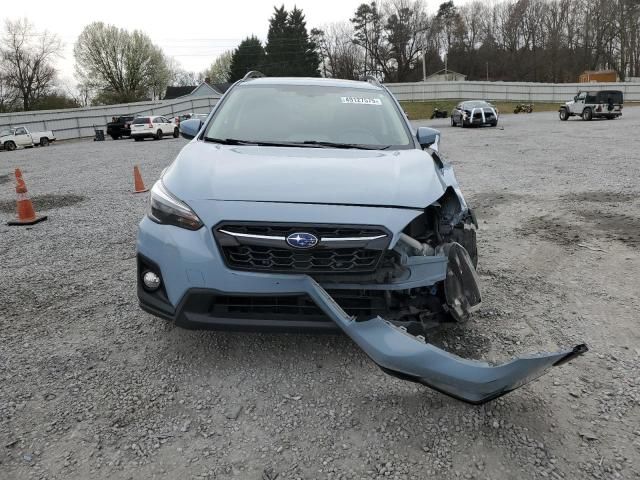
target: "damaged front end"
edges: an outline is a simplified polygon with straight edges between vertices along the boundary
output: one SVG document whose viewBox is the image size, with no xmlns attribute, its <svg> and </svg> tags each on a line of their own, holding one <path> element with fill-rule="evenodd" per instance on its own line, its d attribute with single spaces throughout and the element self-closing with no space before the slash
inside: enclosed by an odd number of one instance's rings
<svg viewBox="0 0 640 480">
<path fill-rule="evenodd" d="M 481 404 L 501 396 L 522 386 L 546 373 L 550 368 L 569 361 L 587 351 L 586 345 L 578 345 L 571 349 L 550 353 L 541 353 L 520 357 L 502 365 L 492 366 L 482 362 L 463 359 L 425 342 L 423 338 L 411 335 L 405 329 L 398 327 L 378 316 L 365 321 L 357 321 L 346 313 L 321 286 L 310 277 L 306 277 L 307 291 L 322 310 L 386 373 L 399 378 L 420 383 L 452 397 L 473 404 Z"/>
<path fill-rule="evenodd" d="M 401 379 L 420 383 L 459 400 L 473 404 L 482 404 L 523 386 L 544 374 L 552 367 L 569 361 L 587 351 L 587 345 L 578 345 L 570 349 L 551 353 L 538 353 L 519 357 L 501 365 L 492 366 L 484 362 L 464 359 L 427 343 L 423 334 L 431 327 L 437 326 L 444 320 L 464 321 L 481 305 L 481 296 L 476 272 L 477 254 L 475 231 L 477 223 L 474 215 L 454 189 L 447 189 L 444 195 L 415 219 L 400 233 L 393 249 L 400 265 L 411 271 L 410 277 L 400 281 L 401 274 L 388 277 L 386 286 L 413 286 L 412 290 L 390 290 L 386 293 L 392 298 L 404 295 L 404 309 L 388 310 L 366 317 L 349 315 L 334 299 L 316 279 L 307 276 L 307 292 L 318 306 L 386 373 Z M 443 279 L 422 290 L 411 284 L 411 277 L 415 278 L 421 263 L 441 261 L 445 269 Z M 419 319 L 420 329 L 413 328 L 417 322 L 408 321 L 413 315 Z"/>
</svg>

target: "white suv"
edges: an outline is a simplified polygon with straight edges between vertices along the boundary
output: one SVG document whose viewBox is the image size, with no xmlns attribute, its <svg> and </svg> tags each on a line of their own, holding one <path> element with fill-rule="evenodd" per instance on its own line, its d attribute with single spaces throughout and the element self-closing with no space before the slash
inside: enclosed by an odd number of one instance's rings
<svg viewBox="0 0 640 480">
<path fill-rule="evenodd" d="M 171 135 L 176 139 L 179 135 L 179 131 L 178 127 L 173 121 L 161 116 L 153 116 L 149 117 L 136 117 L 131 124 L 131 136 L 136 141 L 140 141 L 146 138 L 153 138 L 157 140 L 161 139 L 165 135 Z"/>
</svg>

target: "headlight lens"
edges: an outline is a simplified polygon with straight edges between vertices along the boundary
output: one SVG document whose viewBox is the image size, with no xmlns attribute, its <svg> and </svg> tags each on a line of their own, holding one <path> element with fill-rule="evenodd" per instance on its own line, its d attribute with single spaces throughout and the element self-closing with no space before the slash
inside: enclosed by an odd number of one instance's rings
<svg viewBox="0 0 640 480">
<path fill-rule="evenodd" d="M 148 214 L 149 218 L 158 223 L 172 225 L 191 230 L 197 230 L 203 226 L 202 222 L 196 214 L 191 209 L 188 205 L 178 199 L 170 193 L 162 183 L 162 180 L 158 180 L 153 186 L 150 193 L 150 206 Z"/>
</svg>

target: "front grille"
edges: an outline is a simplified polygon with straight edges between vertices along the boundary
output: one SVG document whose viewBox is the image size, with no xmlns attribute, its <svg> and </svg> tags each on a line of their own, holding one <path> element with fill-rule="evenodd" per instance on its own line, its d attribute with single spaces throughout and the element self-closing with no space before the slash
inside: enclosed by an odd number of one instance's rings
<svg viewBox="0 0 640 480">
<path fill-rule="evenodd" d="M 215 227 L 213 232 L 228 267 L 236 270 L 318 274 L 351 273 L 366 273 L 375 271 L 378 264 L 391 239 L 390 233 L 380 227 L 334 225 L 274 224 L 242 223 L 222 223 Z M 313 234 L 319 239 L 317 245 L 309 249 L 293 248 L 284 241 L 289 235 L 302 232 Z"/>
</svg>

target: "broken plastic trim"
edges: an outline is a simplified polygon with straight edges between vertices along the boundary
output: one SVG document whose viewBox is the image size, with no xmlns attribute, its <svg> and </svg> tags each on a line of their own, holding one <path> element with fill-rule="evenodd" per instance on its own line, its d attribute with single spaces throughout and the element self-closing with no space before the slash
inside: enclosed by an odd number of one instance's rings
<svg viewBox="0 0 640 480">
<path fill-rule="evenodd" d="M 550 353 L 541 353 L 520 357 L 501 365 L 491 366 L 483 362 L 463 359 L 427 343 L 399 328 L 378 316 L 367 321 L 357 322 L 345 312 L 321 286 L 310 277 L 306 277 L 307 286 L 306 290 L 322 310 L 385 372 L 399 378 L 420 383 L 452 397 L 473 404 L 481 404 L 501 396 L 522 386 L 539 377 L 552 367 L 565 363 L 589 350 L 586 345 L 578 345 L 571 349 Z"/>
</svg>

